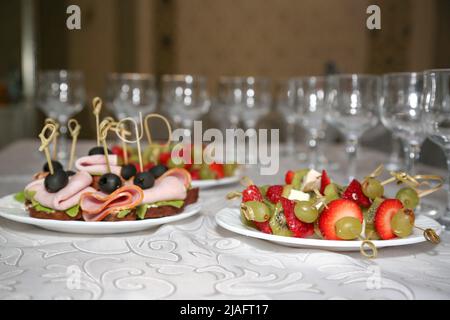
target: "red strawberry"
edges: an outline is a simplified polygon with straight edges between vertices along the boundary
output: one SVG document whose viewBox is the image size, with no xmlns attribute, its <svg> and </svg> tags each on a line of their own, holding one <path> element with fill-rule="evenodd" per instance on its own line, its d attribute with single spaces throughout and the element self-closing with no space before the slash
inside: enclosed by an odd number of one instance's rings
<svg viewBox="0 0 450 320">
<path fill-rule="evenodd" d="M 119 146 L 114 146 L 111 151 L 112 151 L 113 154 L 118 156 L 120 158 L 124 158 L 125 152 L 125 150 Z"/>
<path fill-rule="evenodd" d="M 331 181 L 326 171 L 324 169 L 322 172 L 321 180 L 321 184 L 320 191 L 323 196 L 324 194 L 325 189 L 331 182 Z"/>
<path fill-rule="evenodd" d="M 200 180 L 200 175 L 199 170 L 193 170 L 190 172 L 192 180 Z"/>
<path fill-rule="evenodd" d="M 242 202 L 257 201 L 263 202 L 263 197 L 260 191 L 256 185 L 249 185 L 242 193 Z"/>
<path fill-rule="evenodd" d="M 374 222 L 375 229 L 377 233 L 381 239 L 386 240 L 396 238 L 396 236 L 393 232 L 391 225 L 391 221 L 393 217 L 399 210 L 403 208 L 401 201 L 397 199 L 388 199 L 384 201 L 379 206 L 375 215 Z"/>
<path fill-rule="evenodd" d="M 319 228 L 323 237 L 327 240 L 342 240 L 336 236 L 335 225 L 337 221 L 345 217 L 353 217 L 358 219 L 363 223 L 363 214 L 360 208 L 354 201 L 350 200 L 342 199 L 335 200 L 328 204 L 327 208 L 321 213 L 319 220 Z"/>
<path fill-rule="evenodd" d="M 277 185 L 273 185 L 275 186 L 270 186 L 267 190 L 266 194 L 266 198 L 270 201 L 275 204 L 279 202 L 281 198 L 283 191 L 283 186 Z"/>
<path fill-rule="evenodd" d="M 209 165 L 210 169 L 216 174 L 216 179 L 221 179 L 225 177 L 223 164 L 221 164 L 213 163 Z"/>
<path fill-rule="evenodd" d="M 314 234 L 314 224 L 303 223 L 296 218 L 294 210 L 295 206 L 295 202 L 282 197 L 280 200 L 283 207 L 283 211 L 285 216 L 288 227 L 295 237 L 300 238 L 304 238 L 310 236 Z"/>
<path fill-rule="evenodd" d="M 295 174 L 295 172 L 290 170 L 288 171 L 287 172 L 285 176 L 285 180 L 286 184 L 291 184 Z"/>
<path fill-rule="evenodd" d="M 159 163 L 165 165 L 166 167 L 167 163 L 171 157 L 171 153 L 169 152 L 164 152 L 166 153 L 161 153 L 159 157 Z"/>
<path fill-rule="evenodd" d="M 148 171 L 149 170 L 155 166 L 155 164 L 151 162 L 148 163 L 143 167 L 144 171 Z"/>
<path fill-rule="evenodd" d="M 369 199 L 363 193 L 361 184 L 355 178 L 349 185 L 342 195 L 342 199 L 352 200 L 356 202 L 359 205 L 366 208 L 370 207 L 371 203 Z"/>
<path fill-rule="evenodd" d="M 272 234 L 272 230 L 268 221 L 264 222 L 253 222 L 258 230 L 259 230 L 264 233 L 268 234 Z"/>
</svg>

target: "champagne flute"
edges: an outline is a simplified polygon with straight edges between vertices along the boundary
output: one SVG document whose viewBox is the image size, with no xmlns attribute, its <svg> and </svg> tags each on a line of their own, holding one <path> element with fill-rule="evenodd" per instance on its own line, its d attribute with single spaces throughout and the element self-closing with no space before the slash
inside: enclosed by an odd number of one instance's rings
<svg viewBox="0 0 450 320">
<path fill-rule="evenodd" d="M 288 80 L 280 81 L 278 85 L 278 89 L 277 110 L 281 114 L 284 121 L 286 125 L 286 146 L 285 155 L 289 156 L 294 154 L 296 150 L 295 131 L 295 126 L 297 122 L 297 114 L 296 91 L 296 84 L 294 80 L 290 79 Z"/>
<path fill-rule="evenodd" d="M 432 141 L 443 149 L 447 159 L 449 178 L 450 176 L 450 69 L 438 69 L 436 70 L 429 70 L 424 72 L 424 85 L 422 102 L 424 112 L 423 119 L 425 127 L 425 131 L 430 139 Z M 450 187 L 448 190 L 447 207 L 445 213 L 438 219 L 446 228 L 450 228 Z M 450 184 L 450 179 L 448 181 Z"/>
<path fill-rule="evenodd" d="M 348 168 L 347 175 L 351 181 L 356 175 L 356 163 L 359 140 L 364 133 L 374 127 L 378 122 L 378 108 L 380 97 L 380 81 L 379 77 L 371 75 L 347 74 L 349 75 L 334 75 L 327 78 L 328 87 L 326 120 L 340 132 L 345 137 L 346 143 L 346 152 L 348 156 Z"/>
<path fill-rule="evenodd" d="M 156 111 L 158 96 L 156 88 L 154 76 L 149 74 L 127 73 L 122 74 L 118 73 L 113 73 L 108 75 L 107 79 L 106 100 L 108 109 L 112 111 L 116 118 L 120 120 L 131 117 L 138 122 L 139 120 L 139 113 L 146 114 Z"/>
<path fill-rule="evenodd" d="M 68 150 L 67 135 L 68 131 L 67 124 L 69 119 L 74 115 L 80 112 L 84 106 L 86 98 L 86 93 L 84 83 L 84 77 L 83 73 L 78 71 L 58 70 L 52 70 L 48 71 L 41 71 L 38 76 L 37 105 L 45 113 L 47 117 L 57 120 L 60 124 L 60 129 L 61 135 L 58 144 L 58 151 L 57 158 L 60 160 L 67 160 L 69 155 Z"/>
</svg>

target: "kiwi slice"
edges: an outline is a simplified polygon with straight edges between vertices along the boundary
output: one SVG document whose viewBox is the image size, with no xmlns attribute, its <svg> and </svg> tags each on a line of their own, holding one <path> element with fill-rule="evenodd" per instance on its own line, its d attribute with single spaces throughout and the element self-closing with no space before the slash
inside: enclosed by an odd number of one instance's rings
<svg viewBox="0 0 450 320">
<path fill-rule="evenodd" d="M 376 198 L 368 209 L 364 210 L 363 211 L 364 218 L 367 223 L 373 223 L 374 221 L 375 215 L 377 211 L 378 208 L 384 200 L 381 198 Z"/>
<path fill-rule="evenodd" d="M 286 222 L 281 203 L 278 203 L 276 206 L 273 214 L 269 221 L 269 224 L 272 230 L 272 233 L 275 235 L 291 237 L 293 236 L 292 232 L 289 229 Z"/>
<path fill-rule="evenodd" d="M 301 169 L 303 170 L 296 171 L 293 178 L 292 183 L 293 188 L 297 190 L 300 190 L 303 183 L 304 177 L 308 174 L 309 170 L 310 169 Z"/>
</svg>

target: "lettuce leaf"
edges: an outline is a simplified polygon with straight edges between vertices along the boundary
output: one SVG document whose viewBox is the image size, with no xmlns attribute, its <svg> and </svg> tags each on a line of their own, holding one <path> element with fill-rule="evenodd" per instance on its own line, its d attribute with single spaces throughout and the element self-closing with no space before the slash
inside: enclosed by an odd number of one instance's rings
<svg viewBox="0 0 450 320">
<path fill-rule="evenodd" d="M 174 207 L 179 208 L 183 207 L 184 203 L 184 200 L 169 200 L 167 201 L 162 201 L 149 204 L 145 204 L 138 206 L 136 210 L 136 214 L 139 219 L 143 220 L 148 209 L 149 208 L 161 207 L 166 206 L 170 206 Z"/>
<path fill-rule="evenodd" d="M 67 210 L 66 211 L 65 213 L 70 217 L 73 218 L 77 216 L 80 210 L 80 205 L 77 205 Z"/>
<path fill-rule="evenodd" d="M 25 203 L 26 199 L 25 194 L 25 192 L 20 192 L 16 194 L 15 193 L 14 198 L 15 200 L 21 203 Z"/>
<path fill-rule="evenodd" d="M 127 210 L 123 210 L 118 213 L 117 217 L 121 219 L 122 218 L 126 217 L 131 211 L 130 209 L 125 209 Z"/>
<path fill-rule="evenodd" d="M 56 211 L 53 209 L 45 207 L 38 203 L 36 203 L 36 204 L 32 206 L 36 209 L 35 210 L 48 213 L 53 213 Z"/>
</svg>

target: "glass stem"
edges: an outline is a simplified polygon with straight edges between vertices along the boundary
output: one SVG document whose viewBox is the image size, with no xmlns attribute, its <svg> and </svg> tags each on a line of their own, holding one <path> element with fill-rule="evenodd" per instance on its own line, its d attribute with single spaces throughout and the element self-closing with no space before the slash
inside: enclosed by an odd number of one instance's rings
<svg viewBox="0 0 450 320">
<path fill-rule="evenodd" d="M 287 122 L 286 131 L 286 150 L 288 155 L 290 155 L 294 154 L 295 150 L 295 123 L 291 122 Z"/>
<path fill-rule="evenodd" d="M 317 166 L 318 162 L 318 136 L 317 132 L 312 131 L 314 132 L 310 132 L 309 141 L 308 139 L 309 155 L 309 168 L 313 169 Z"/>
<path fill-rule="evenodd" d="M 448 170 L 448 177 L 447 184 L 448 182 L 447 199 L 447 207 L 443 217 L 447 219 L 450 219 L 450 150 L 447 150 L 446 153 L 446 158 Z"/>
<path fill-rule="evenodd" d="M 349 181 L 353 180 L 355 178 L 356 174 L 356 165 L 358 146 L 359 142 L 357 137 L 348 137 L 346 143 L 346 152 L 348 156 L 348 175 Z"/>
<path fill-rule="evenodd" d="M 392 136 L 392 149 L 390 157 L 390 163 L 400 163 L 401 156 L 402 150 L 402 144 L 399 138 Z"/>
<path fill-rule="evenodd" d="M 405 147 L 405 151 L 406 167 L 407 173 L 414 176 L 416 173 L 415 165 L 420 156 L 420 145 L 414 144 L 409 144 L 409 145 Z"/>
</svg>

